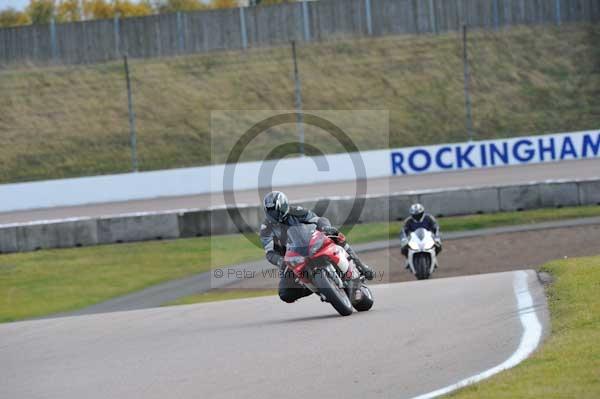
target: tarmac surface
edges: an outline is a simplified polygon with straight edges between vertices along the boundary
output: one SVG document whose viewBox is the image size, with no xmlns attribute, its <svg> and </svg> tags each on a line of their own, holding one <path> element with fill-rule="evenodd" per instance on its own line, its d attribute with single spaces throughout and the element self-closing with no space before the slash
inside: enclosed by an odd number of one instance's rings
<svg viewBox="0 0 600 399">
<path fill-rule="evenodd" d="M 417 175 L 397 176 L 387 178 L 371 179 L 367 181 L 367 193 L 371 195 L 410 191 L 462 187 L 475 187 L 525 183 L 534 181 L 600 178 L 600 158 L 596 159 L 494 168 Z M 0 224 L 21 223 L 43 220 L 51 220 L 78 217 L 94 217 L 141 212 L 149 212 L 196 208 L 204 209 L 225 204 L 222 193 L 179 197 L 167 197 L 144 200 L 41 209 L 0 213 Z M 353 180 L 343 182 L 286 187 L 274 187 L 285 191 L 291 201 L 296 201 L 335 196 L 355 196 L 356 184 Z M 256 190 L 236 192 L 236 203 L 241 204 L 259 204 L 262 198 Z"/>
<path fill-rule="evenodd" d="M 277 297 L 268 297 L 11 323 L 0 324 L 0 398 L 146 398 L 236 398 L 261 399 L 275 397 L 296 398 L 319 397 L 368 398 L 410 398 L 436 390 L 503 364 L 512 364 L 535 349 L 548 324 L 547 305 L 542 287 L 533 271 L 513 272 L 373 286 L 375 305 L 371 311 L 340 318 L 329 304 L 323 303 L 314 295 L 292 304 L 282 304 Z M 536 325 L 532 334 L 524 319 L 534 317 Z M 525 293 L 529 301 L 520 300 Z"/>
<path fill-rule="evenodd" d="M 397 264 L 402 261 L 397 249 L 387 241 L 363 246 L 363 257 L 378 269 L 387 270 L 388 278 L 372 285 L 376 303 L 371 311 L 343 318 L 314 295 L 286 305 L 275 296 L 174 307 L 155 307 L 172 296 L 198 287 L 198 279 L 208 279 L 208 288 L 229 288 L 230 283 L 218 282 L 208 274 L 174 282 L 125 297 L 81 311 L 82 315 L 0 324 L 0 398 L 34 398 L 191 398 L 272 397 L 305 398 L 311 396 L 362 398 L 411 398 L 431 392 L 510 362 L 522 348 L 527 332 L 523 314 L 538 317 L 544 336 L 548 330 L 548 311 L 543 289 L 534 271 L 498 271 L 531 268 L 551 258 L 596 254 L 600 231 L 597 221 L 574 226 L 550 226 L 550 230 L 507 230 L 471 232 L 447 241 L 438 272 L 431 281 L 386 283 L 414 278 Z M 594 160 L 369 180 L 369 195 L 414 190 L 524 183 L 532 181 L 594 178 L 600 169 L 600 160 Z M 0 214 L 0 223 L 212 206 L 220 204 L 216 196 L 194 196 Z M 354 194 L 353 182 L 316 186 L 285 188 L 292 199 Z M 524 308 L 515 281 L 523 275 L 533 302 Z M 238 202 L 258 203 L 257 192 L 240 192 Z M 255 279 L 251 288 L 260 288 L 273 281 Z M 246 288 L 247 281 L 231 287 Z M 487 274 L 453 277 L 473 273 Z M 264 269 L 264 263 L 252 267 Z"/>
</svg>

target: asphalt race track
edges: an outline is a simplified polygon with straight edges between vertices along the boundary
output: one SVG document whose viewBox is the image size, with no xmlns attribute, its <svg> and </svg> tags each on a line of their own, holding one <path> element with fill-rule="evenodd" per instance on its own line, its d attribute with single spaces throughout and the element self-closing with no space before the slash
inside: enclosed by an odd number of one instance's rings
<svg viewBox="0 0 600 399">
<path fill-rule="evenodd" d="M 234 398 L 261 399 L 273 397 L 298 398 L 319 397 L 370 398 L 412 398 L 447 386 L 490 369 L 497 371 L 522 359 L 535 349 L 547 329 L 548 315 L 543 289 L 533 271 L 513 272 L 374 286 L 376 304 L 371 311 L 340 318 L 328 304 L 321 303 L 315 295 L 293 304 L 284 304 L 276 297 L 270 297 L 11 323 L 0 325 L 0 398 Z"/>
<path fill-rule="evenodd" d="M 495 168 L 418 175 L 402 176 L 368 180 L 368 194 L 382 194 L 415 190 L 435 189 L 455 187 L 473 187 L 495 185 L 523 183 L 534 181 L 595 178 L 600 177 L 600 158 L 596 159 Z M 221 193 L 181 197 L 169 197 L 154 199 L 101 204 L 0 213 L 0 224 L 15 223 L 76 217 L 90 217 L 140 212 L 146 212 L 219 206 L 225 204 Z M 281 187 L 293 201 L 328 196 L 354 196 L 356 188 L 354 181 L 314 185 L 287 187 Z M 255 190 L 236 192 L 236 202 L 247 204 L 258 204 L 260 200 L 258 194 Z"/>
</svg>

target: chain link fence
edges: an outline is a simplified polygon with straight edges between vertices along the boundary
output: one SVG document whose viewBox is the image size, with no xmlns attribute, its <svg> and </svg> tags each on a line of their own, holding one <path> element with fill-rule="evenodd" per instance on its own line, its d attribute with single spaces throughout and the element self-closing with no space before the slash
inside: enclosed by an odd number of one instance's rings
<svg viewBox="0 0 600 399">
<path fill-rule="evenodd" d="M 495 31 L 467 28 L 465 49 L 462 31 L 433 35 L 415 35 L 346 39 L 317 43 L 296 43 L 298 77 L 303 110 L 389 110 L 389 137 L 371 128 L 373 121 L 357 119 L 351 125 L 350 138 L 362 149 L 407 146 L 554 132 L 597 129 L 600 125 L 600 26 L 587 24 L 563 24 L 559 26 L 515 27 Z M 137 170 L 150 170 L 204 165 L 225 162 L 227 137 L 213 133 L 212 140 L 222 141 L 223 155 L 211 154 L 210 110 L 288 110 L 297 108 L 297 90 L 291 44 L 285 43 L 274 47 L 150 59 L 129 59 L 131 114 L 129 110 L 127 83 L 123 59 L 98 64 L 38 66 L 24 65 L 0 71 L 0 183 L 128 172 L 136 169 L 132 161 L 132 149 L 136 153 Z M 471 130 L 465 111 L 465 65 L 469 69 L 467 85 L 472 111 Z M 306 143 L 319 139 L 319 133 L 308 128 L 304 135 Z M 131 120 L 135 121 L 136 140 L 132 140 Z M 243 160 L 253 160 L 253 152 L 249 151 Z M 297 126 L 280 127 L 294 133 Z M 330 152 L 342 151 L 332 145 Z"/>
</svg>

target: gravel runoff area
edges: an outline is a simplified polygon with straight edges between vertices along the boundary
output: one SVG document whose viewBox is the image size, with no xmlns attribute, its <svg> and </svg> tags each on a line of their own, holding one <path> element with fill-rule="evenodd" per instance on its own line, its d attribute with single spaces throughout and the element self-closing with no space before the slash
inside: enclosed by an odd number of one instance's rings
<svg viewBox="0 0 600 399">
<path fill-rule="evenodd" d="M 518 270 L 534 269 L 547 262 L 559 258 L 598 255 L 600 251 L 600 225 L 587 226 L 520 232 L 453 240 L 445 242 L 440 258 L 440 266 L 434 275 L 435 278 L 449 277 Z M 365 261 L 372 264 L 378 269 L 389 265 L 391 282 L 414 280 L 412 275 L 398 266 L 402 257 L 399 247 L 386 250 L 367 253 L 363 255 Z"/>
<path fill-rule="evenodd" d="M 486 235 L 444 241 L 443 250 L 439 257 L 440 266 L 432 278 L 438 278 L 520 270 L 535 269 L 543 263 L 559 258 L 598 255 L 600 251 L 598 244 L 600 240 L 600 224 Z M 404 269 L 404 258 L 397 247 L 363 252 L 360 257 L 378 272 L 374 284 L 392 282 L 409 281 L 416 279 L 409 271 Z M 277 278 L 264 277 L 259 273 L 253 278 L 244 278 L 226 289 L 256 289 L 276 288 Z"/>
</svg>

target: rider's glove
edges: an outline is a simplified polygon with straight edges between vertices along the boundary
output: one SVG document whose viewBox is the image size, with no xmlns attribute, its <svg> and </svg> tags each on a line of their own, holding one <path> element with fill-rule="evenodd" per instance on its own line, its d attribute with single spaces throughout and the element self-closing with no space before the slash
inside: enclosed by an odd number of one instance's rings
<svg viewBox="0 0 600 399">
<path fill-rule="evenodd" d="M 277 265 L 279 269 L 279 270 L 283 270 L 285 267 L 284 257 L 279 257 L 279 259 L 277 261 Z"/>
<path fill-rule="evenodd" d="M 324 226 L 321 230 L 323 233 L 329 236 L 337 236 L 339 233 L 338 229 L 332 226 Z"/>
<path fill-rule="evenodd" d="M 404 233 L 402 233 L 400 237 L 400 243 L 403 248 L 407 246 L 408 246 L 409 240 L 406 234 Z"/>
</svg>

